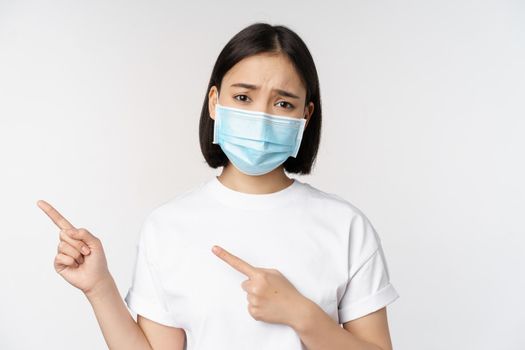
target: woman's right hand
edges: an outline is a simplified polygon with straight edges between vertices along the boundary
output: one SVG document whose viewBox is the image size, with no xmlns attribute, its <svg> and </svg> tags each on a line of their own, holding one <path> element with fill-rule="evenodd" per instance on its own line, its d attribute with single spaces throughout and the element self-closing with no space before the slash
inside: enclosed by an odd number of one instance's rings
<svg viewBox="0 0 525 350">
<path fill-rule="evenodd" d="M 87 230 L 83 228 L 76 228 L 68 221 L 54 208 L 48 203 L 40 199 L 37 204 L 60 229 L 59 234 L 59 242 L 56 255 L 54 261 L 54 267 L 57 273 L 61 275 L 67 282 L 79 289 L 88 294 L 112 278 L 109 272 L 106 259 L 101 241 Z"/>
</svg>

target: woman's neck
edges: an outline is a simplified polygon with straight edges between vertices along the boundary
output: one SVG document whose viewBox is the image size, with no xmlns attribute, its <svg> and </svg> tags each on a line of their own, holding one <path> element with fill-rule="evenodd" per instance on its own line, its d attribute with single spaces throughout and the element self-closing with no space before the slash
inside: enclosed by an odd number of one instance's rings
<svg viewBox="0 0 525 350">
<path fill-rule="evenodd" d="M 226 186 L 234 190 L 245 193 L 254 194 L 266 194 L 279 191 L 291 185 L 294 180 L 288 177 L 285 173 L 282 165 L 271 171 L 263 175 L 255 176 L 247 175 L 241 172 L 229 162 L 227 166 L 224 167 L 222 172 L 217 178 Z"/>
</svg>

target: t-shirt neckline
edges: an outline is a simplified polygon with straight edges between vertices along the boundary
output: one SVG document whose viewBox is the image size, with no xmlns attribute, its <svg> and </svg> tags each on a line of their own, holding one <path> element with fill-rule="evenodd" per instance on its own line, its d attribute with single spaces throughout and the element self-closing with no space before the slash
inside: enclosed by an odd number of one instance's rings
<svg viewBox="0 0 525 350">
<path fill-rule="evenodd" d="M 224 185 L 218 178 L 218 176 L 214 176 L 207 182 L 206 187 L 216 199 L 224 204 L 241 209 L 269 209 L 281 206 L 292 201 L 293 199 L 297 197 L 297 192 L 303 183 L 294 177 L 292 183 L 286 187 L 278 191 L 269 193 L 257 194 L 247 193 L 238 191 Z"/>
</svg>

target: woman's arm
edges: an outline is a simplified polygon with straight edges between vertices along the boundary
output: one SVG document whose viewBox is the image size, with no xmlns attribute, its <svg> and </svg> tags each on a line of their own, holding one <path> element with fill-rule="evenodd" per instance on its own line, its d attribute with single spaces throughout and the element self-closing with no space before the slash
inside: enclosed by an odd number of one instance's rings
<svg viewBox="0 0 525 350">
<path fill-rule="evenodd" d="M 142 330 L 132 317 L 125 304 L 112 277 L 110 277 L 102 282 L 96 287 L 84 294 L 89 301 L 93 309 L 102 332 L 109 349 L 116 350 L 153 350 Z"/>
<path fill-rule="evenodd" d="M 102 283 L 91 291 L 85 293 L 93 309 L 102 332 L 109 349 L 116 350 L 124 349 L 129 350 L 161 350 L 165 349 L 176 350 L 183 350 L 185 339 L 185 333 L 183 329 L 163 325 L 143 317 L 139 314 L 137 317 L 137 322 L 133 319 L 122 299 L 112 277 Z"/>
<path fill-rule="evenodd" d="M 143 331 L 153 349 L 158 350 L 183 350 L 186 339 L 186 334 L 184 329 L 158 323 L 143 316 L 138 313 L 137 319 L 137 323 Z"/>
<path fill-rule="evenodd" d="M 100 239 L 84 228 L 76 228 L 53 207 L 45 201 L 40 200 L 36 203 L 60 229 L 57 251 L 54 261 L 54 268 L 66 281 L 83 292 L 91 304 L 108 347 L 115 350 L 160 350 L 164 349 L 177 350 L 183 350 L 185 334 L 183 329 L 170 327 L 142 318 L 138 315 L 137 323 L 132 317 L 119 293 L 113 278 L 109 271 L 102 243 Z"/>
<path fill-rule="evenodd" d="M 327 313 L 311 300 L 306 299 L 306 306 L 300 310 L 304 310 L 304 314 L 297 318 L 297 322 L 291 326 L 298 334 L 308 350 L 320 350 L 324 349 L 339 350 L 391 350 L 392 348 L 386 320 L 386 308 L 383 308 L 358 319 L 345 323 L 343 328 L 330 317 Z"/>
</svg>

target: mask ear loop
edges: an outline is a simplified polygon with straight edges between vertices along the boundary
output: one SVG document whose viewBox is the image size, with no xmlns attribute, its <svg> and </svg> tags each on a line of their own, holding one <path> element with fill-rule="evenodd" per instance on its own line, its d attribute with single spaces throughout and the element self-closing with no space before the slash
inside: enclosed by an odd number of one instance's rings
<svg viewBox="0 0 525 350">
<path fill-rule="evenodd" d="M 214 109 L 215 107 L 215 114 L 216 114 L 215 118 L 217 118 L 217 108 L 218 104 L 220 107 L 219 102 L 219 93 L 217 89 L 217 99 Z M 210 116 L 211 118 L 211 113 Z"/>
<path fill-rule="evenodd" d="M 219 93 L 217 89 L 217 100 L 215 106 L 215 116 L 214 123 L 213 138 L 212 143 L 214 144 L 218 144 L 218 130 L 220 126 L 220 122 L 218 117 L 219 115 L 217 112 L 217 106 L 219 106 L 218 100 L 219 98 Z"/>
</svg>

